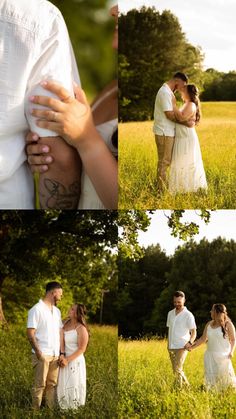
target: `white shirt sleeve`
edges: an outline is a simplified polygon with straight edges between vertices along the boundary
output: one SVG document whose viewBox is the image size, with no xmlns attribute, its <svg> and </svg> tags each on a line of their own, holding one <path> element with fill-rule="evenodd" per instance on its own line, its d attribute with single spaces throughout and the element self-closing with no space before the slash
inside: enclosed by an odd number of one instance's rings
<svg viewBox="0 0 236 419">
<path fill-rule="evenodd" d="M 169 327 L 170 327 L 170 311 L 167 316 L 167 321 L 166 326 Z"/>
<path fill-rule="evenodd" d="M 189 313 L 188 317 L 187 324 L 189 330 L 197 328 L 196 327 L 195 319 L 192 313 Z"/>
<path fill-rule="evenodd" d="M 39 322 L 40 313 L 39 312 L 36 308 L 33 307 L 28 313 L 27 329 L 28 328 L 32 328 L 37 329 Z"/>
<path fill-rule="evenodd" d="M 32 108 L 42 108 L 41 106 L 33 104 L 29 102 L 29 97 L 33 95 L 42 95 L 54 97 L 54 95 L 41 87 L 40 84 L 43 80 L 54 80 L 60 83 L 73 95 L 73 80 L 80 84 L 79 74 L 75 63 L 75 59 L 65 22 L 60 14 L 58 14 L 51 23 L 51 27 L 48 35 L 44 34 L 44 38 L 38 40 L 39 45 L 34 66 L 29 76 L 25 102 L 25 112 L 31 131 L 36 132 L 41 137 L 54 136 L 58 136 L 58 134 L 52 131 L 40 128 L 35 124 L 36 118 L 29 113 Z"/>
<path fill-rule="evenodd" d="M 163 112 L 169 111 L 173 111 L 172 97 L 171 96 L 168 92 L 161 92 L 161 94 L 160 101 Z"/>
<path fill-rule="evenodd" d="M 61 317 L 61 313 L 59 310 L 59 325 L 60 329 L 63 328 L 63 325 Z"/>
</svg>

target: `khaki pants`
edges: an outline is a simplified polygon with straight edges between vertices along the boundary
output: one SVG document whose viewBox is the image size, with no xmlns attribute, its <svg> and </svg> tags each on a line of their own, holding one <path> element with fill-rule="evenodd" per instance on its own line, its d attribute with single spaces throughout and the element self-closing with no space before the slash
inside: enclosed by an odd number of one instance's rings
<svg viewBox="0 0 236 419">
<path fill-rule="evenodd" d="M 163 136 L 155 135 L 155 139 L 157 147 L 158 156 L 157 177 L 158 186 L 158 190 L 162 191 L 167 185 L 166 184 L 166 175 L 167 169 L 169 166 L 171 162 L 173 147 L 175 138 L 173 137 L 167 136 Z"/>
<path fill-rule="evenodd" d="M 183 383 L 189 385 L 189 383 L 184 373 L 183 369 L 183 365 L 185 360 L 188 353 L 188 351 L 184 349 L 169 349 L 169 354 L 172 365 L 172 368 L 176 379 L 176 383 L 181 387 L 182 387 Z"/>
<path fill-rule="evenodd" d="M 43 355 L 42 359 L 38 359 L 34 353 L 32 356 L 32 362 L 34 370 L 34 384 L 32 390 L 32 404 L 34 409 L 39 409 L 42 401 L 43 395 L 45 393 L 46 403 L 49 408 L 53 408 L 55 406 L 56 396 L 56 388 L 58 377 L 59 368 L 58 363 L 58 357 Z"/>
</svg>

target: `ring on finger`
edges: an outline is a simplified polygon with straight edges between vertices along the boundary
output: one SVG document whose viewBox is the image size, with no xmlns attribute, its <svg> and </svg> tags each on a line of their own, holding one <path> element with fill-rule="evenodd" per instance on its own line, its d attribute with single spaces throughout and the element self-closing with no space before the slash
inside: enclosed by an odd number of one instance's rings
<svg viewBox="0 0 236 419">
<path fill-rule="evenodd" d="M 58 113 L 56 112 L 52 112 L 52 121 L 57 122 L 58 118 L 57 117 Z"/>
</svg>

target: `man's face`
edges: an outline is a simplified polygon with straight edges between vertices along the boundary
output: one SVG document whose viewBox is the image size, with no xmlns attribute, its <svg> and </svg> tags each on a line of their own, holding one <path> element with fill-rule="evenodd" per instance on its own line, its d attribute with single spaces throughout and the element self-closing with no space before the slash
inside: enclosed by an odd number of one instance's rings
<svg viewBox="0 0 236 419">
<path fill-rule="evenodd" d="M 57 305 L 57 302 L 61 300 L 63 292 L 61 288 L 59 288 L 52 291 L 53 294 L 54 304 Z"/>
<path fill-rule="evenodd" d="M 176 89 L 180 92 L 182 92 L 187 84 L 186 82 L 180 79 L 176 79 Z"/>
<path fill-rule="evenodd" d="M 184 307 L 185 299 L 184 297 L 174 297 L 173 301 L 174 307 L 178 310 L 182 309 Z"/>
</svg>

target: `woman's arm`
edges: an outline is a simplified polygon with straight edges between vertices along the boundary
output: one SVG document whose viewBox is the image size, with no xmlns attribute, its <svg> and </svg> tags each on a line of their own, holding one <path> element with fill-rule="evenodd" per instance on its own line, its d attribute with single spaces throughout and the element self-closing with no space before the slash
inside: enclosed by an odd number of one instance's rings
<svg viewBox="0 0 236 419">
<path fill-rule="evenodd" d="M 185 348 L 189 350 L 190 350 L 190 351 L 194 349 L 207 341 L 207 328 L 209 324 L 209 322 L 208 322 L 204 329 L 202 336 L 191 345 L 190 344 L 188 348 Z"/>
<path fill-rule="evenodd" d="M 87 329 L 83 326 L 82 325 L 77 328 L 78 340 L 78 350 L 69 356 L 66 356 L 65 360 L 65 364 L 72 361 L 85 352 L 87 347 L 88 341 L 88 334 Z"/>
<path fill-rule="evenodd" d="M 189 120 L 193 117 L 194 113 L 193 106 L 191 102 L 187 103 L 181 111 L 178 108 L 175 101 L 173 99 L 173 110 L 175 117 L 178 122 L 185 122 Z"/>
<path fill-rule="evenodd" d="M 231 349 L 229 354 L 229 358 L 232 358 L 234 353 L 236 343 L 235 334 L 235 329 L 234 325 L 230 322 L 228 324 L 227 330 L 228 328 L 228 334 L 231 347 Z"/>
<path fill-rule="evenodd" d="M 76 99 L 70 96 L 68 91 L 56 83 L 49 81 L 43 86 L 57 95 L 61 100 L 49 98 L 45 96 L 36 96 L 31 99 L 32 102 L 49 107 L 54 110 L 45 110 L 33 109 L 31 114 L 40 119 L 36 122 L 39 127 L 53 130 L 61 136 L 72 146 L 77 150 L 81 158 L 84 169 L 90 178 L 97 192 L 105 207 L 109 209 L 116 209 L 118 205 L 118 167 L 117 162 L 104 142 L 94 125 L 91 111 L 84 93 L 79 87 L 75 87 Z M 41 161 L 37 156 L 37 164 L 31 154 L 30 159 L 30 163 L 36 165 L 40 163 L 45 166 L 45 155 Z M 29 154 L 29 149 L 26 150 Z"/>
</svg>

